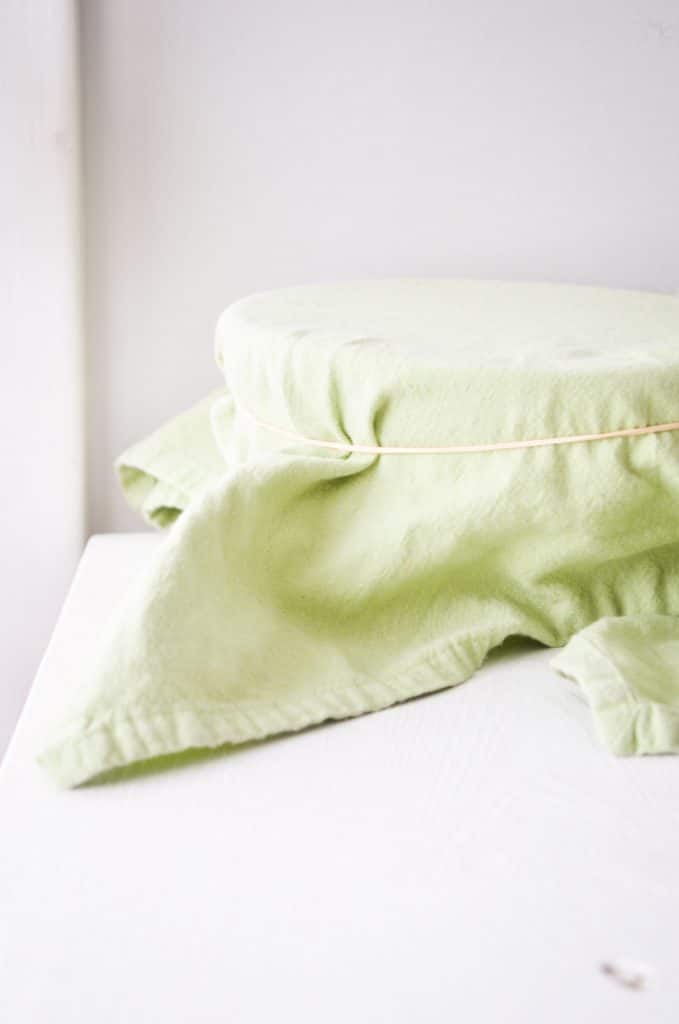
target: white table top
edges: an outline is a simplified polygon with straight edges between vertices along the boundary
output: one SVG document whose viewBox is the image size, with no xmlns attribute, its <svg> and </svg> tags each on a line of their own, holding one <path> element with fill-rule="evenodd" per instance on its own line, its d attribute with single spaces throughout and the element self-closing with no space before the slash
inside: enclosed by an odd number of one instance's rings
<svg viewBox="0 0 679 1024">
<path fill-rule="evenodd" d="M 468 684 L 369 716 L 234 750 L 179 759 L 183 766 L 70 792 L 56 792 L 32 759 L 48 725 L 63 707 L 84 649 L 95 644 L 102 621 L 159 540 L 146 534 L 96 537 L 90 542 L 0 774 L 0 1020 L 13 1024 L 173 1024 L 293 1022 L 297 1024 L 534 1022 L 674 1022 L 679 1014 L 679 758 L 615 760 L 597 746 L 586 707 L 574 686 L 550 672 L 547 652 L 524 648 L 494 659 Z M 632 989 L 602 970 L 602 963 L 643 965 L 644 987 Z"/>
</svg>

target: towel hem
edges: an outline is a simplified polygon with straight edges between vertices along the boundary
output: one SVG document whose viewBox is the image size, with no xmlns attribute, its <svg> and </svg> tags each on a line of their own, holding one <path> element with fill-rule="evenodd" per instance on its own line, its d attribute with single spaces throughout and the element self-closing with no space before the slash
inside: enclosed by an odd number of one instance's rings
<svg viewBox="0 0 679 1024">
<path fill-rule="evenodd" d="M 220 704 L 209 707 L 190 705 L 153 710 L 143 709 L 115 715 L 109 722 L 92 727 L 82 734 L 65 737 L 39 754 L 38 761 L 60 788 L 76 787 L 105 772 L 137 762 L 193 748 L 213 748 L 228 744 L 238 744 L 278 734 L 295 732 L 324 721 L 344 719 L 383 709 L 408 699 L 454 686 L 470 677 L 480 667 L 490 650 L 502 643 L 508 633 L 503 632 L 493 637 L 466 637 L 465 642 L 449 646 L 445 653 L 432 653 L 419 663 L 400 672 L 388 681 L 372 680 L 355 681 L 336 691 L 330 690 L 293 700 Z"/>
</svg>

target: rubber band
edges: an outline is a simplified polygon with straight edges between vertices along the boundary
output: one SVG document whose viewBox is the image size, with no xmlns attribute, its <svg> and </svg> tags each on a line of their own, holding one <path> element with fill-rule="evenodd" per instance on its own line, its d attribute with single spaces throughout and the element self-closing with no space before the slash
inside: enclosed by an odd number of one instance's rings
<svg viewBox="0 0 679 1024">
<path fill-rule="evenodd" d="M 508 441 L 484 444 L 462 444 L 438 446 L 394 446 L 368 445 L 330 441 L 307 436 L 271 423 L 258 417 L 234 398 L 237 410 L 248 418 L 257 426 L 292 440 L 316 447 L 344 452 L 378 455 L 441 454 L 467 454 L 536 448 L 597 441 L 654 434 L 679 430 L 679 421 L 640 427 L 625 428 L 604 432 L 515 441 Z"/>
</svg>

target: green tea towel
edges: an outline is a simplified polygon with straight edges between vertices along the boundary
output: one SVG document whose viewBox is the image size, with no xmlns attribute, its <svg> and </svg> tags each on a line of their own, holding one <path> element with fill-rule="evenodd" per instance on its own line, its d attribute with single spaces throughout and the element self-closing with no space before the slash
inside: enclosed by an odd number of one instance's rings
<svg viewBox="0 0 679 1024">
<path fill-rule="evenodd" d="M 553 667 L 561 674 L 577 681 L 585 694 L 593 711 L 596 730 L 602 742 L 612 753 L 620 755 L 679 752 L 679 619 L 673 616 L 648 615 L 632 617 L 604 617 L 572 638 L 566 646 L 552 661 Z"/>
<path fill-rule="evenodd" d="M 383 708 L 397 701 L 458 683 L 474 673 L 491 649 L 517 633 L 556 647 L 601 616 L 679 614 L 679 431 L 666 426 L 679 417 L 679 299 L 668 296 L 557 286 L 448 281 L 392 281 L 286 290 L 253 297 L 227 309 L 218 326 L 217 356 L 227 387 L 122 456 L 117 467 L 128 498 L 151 522 L 171 525 L 165 540 L 101 639 L 96 663 L 83 668 L 83 687 L 63 725 L 51 733 L 41 761 L 59 784 L 73 786 L 117 766 L 179 750 L 239 742 Z M 533 447 L 422 454 L 427 447 L 493 445 L 658 427 L 658 432 Z M 384 447 L 419 453 L 381 454 Z"/>
</svg>

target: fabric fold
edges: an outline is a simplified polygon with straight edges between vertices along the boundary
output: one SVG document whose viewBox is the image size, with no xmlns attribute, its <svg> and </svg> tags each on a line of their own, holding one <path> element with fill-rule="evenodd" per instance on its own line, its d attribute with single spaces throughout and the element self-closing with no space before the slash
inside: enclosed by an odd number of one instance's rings
<svg viewBox="0 0 679 1024">
<path fill-rule="evenodd" d="M 617 755 L 652 754 L 679 752 L 679 617 L 664 615 L 604 617 L 574 636 L 551 663 L 557 672 L 579 684 L 592 710 L 598 737 L 608 750 Z"/>
<path fill-rule="evenodd" d="M 115 470 L 128 503 L 151 525 L 161 528 L 169 526 L 186 507 L 193 498 L 201 493 L 224 473 L 226 468 L 225 453 L 220 449 L 213 430 L 212 411 L 221 398 L 228 411 L 228 390 L 222 389 L 213 392 L 180 415 L 173 418 L 142 441 L 129 447 L 115 462 Z"/>
</svg>

